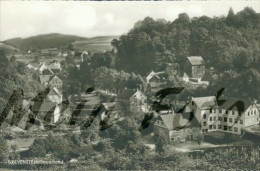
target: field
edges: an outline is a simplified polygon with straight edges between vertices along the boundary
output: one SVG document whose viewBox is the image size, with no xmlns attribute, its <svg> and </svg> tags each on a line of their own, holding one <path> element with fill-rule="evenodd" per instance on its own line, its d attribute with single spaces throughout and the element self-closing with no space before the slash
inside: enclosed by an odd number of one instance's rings
<svg viewBox="0 0 260 171">
<path fill-rule="evenodd" d="M 112 49 L 111 42 L 114 39 L 118 38 L 118 36 L 106 36 L 104 37 L 98 37 L 90 38 L 86 40 L 75 41 L 73 44 L 74 48 L 78 50 L 84 50 L 89 51 L 91 50 L 98 51 L 102 52 L 107 51 Z"/>
</svg>

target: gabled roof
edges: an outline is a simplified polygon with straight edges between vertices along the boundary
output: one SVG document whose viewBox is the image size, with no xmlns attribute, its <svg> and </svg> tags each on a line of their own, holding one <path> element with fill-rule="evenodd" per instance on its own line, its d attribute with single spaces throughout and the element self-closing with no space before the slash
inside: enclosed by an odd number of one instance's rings
<svg viewBox="0 0 260 171">
<path fill-rule="evenodd" d="M 202 108 L 210 106 L 214 106 L 215 104 L 216 97 L 214 96 L 209 96 L 205 97 L 200 97 L 192 98 L 192 102 L 193 100 L 199 108 Z"/>
<path fill-rule="evenodd" d="M 49 82 L 50 82 L 54 79 L 57 79 L 62 80 L 57 76 L 56 75 L 52 77 Z"/>
<path fill-rule="evenodd" d="M 127 110 L 127 106 L 126 106 L 121 102 L 115 101 L 117 102 L 113 102 L 103 103 L 102 104 L 106 111 L 122 111 Z"/>
<path fill-rule="evenodd" d="M 205 63 L 202 57 L 200 56 L 189 56 L 191 57 L 187 57 L 189 62 L 192 64 L 190 65 L 200 65 L 205 64 Z"/>
<path fill-rule="evenodd" d="M 103 107 L 104 105 L 105 110 L 110 111 L 114 109 L 115 107 L 115 102 L 109 102 L 107 103 L 102 103 Z"/>
<path fill-rule="evenodd" d="M 146 77 L 146 81 L 149 82 L 151 78 L 152 79 L 154 77 L 158 78 L 159 79 L 160 78 L 157 73 L 153 72 L 155 71 L 150 71 L 152 72 Z"/>
<path fill-rule="evenodd" d="M 50 92 L 55 92 L 57 95 L 62 96 L 58 89 L 55 87 L 53 89 L 52 88 L 48 94 L 52 93 Z"/>
<path fill-rule="evenodd" d="M 52 70 L 47 67 L 47 68 L 42 71 L 42 75 L 53 75 L 54 73 Z"/>
<path fill-rule="evenodd" d="M 232 110 L 232 109 L 241 111 L 242 112 L 246 110 L 249 106 L 253 104 L 253 102 L 248 99 L 244 99 L 228 97 L 224 97 L 223 99 L 219 99 L 217 103 L 216 98 L 215 96 L 209 96 L 207 97 L 202 97 L 192 98 L 192 99 L 196 104 L 198 107 L 203 109 L 208 108 L 218 108 L 228 110 Z"/>
<path fill-rule="evenodd" d="M 218 105 L 219 108 L 229 110 L 233 110 L 231 109 L 242 111 L 240 112 L 247 110 L 245 109 L 250 108 L 248 107 L 254 103 L 251 100 L 247 99 L 234 98 L 230 97 L 225 97 L 225 99 L 224 97 L 222 101 L 221 99 Z"/>
<path fill-rule="evenodd" d="M 32 111 L 37 112 L 53 112 L 56 108 L 56 103 L 52 102 L 42 102 L 44 103 L 39 102 L 35 102 L 33 106 L 32 107 Z"/>
<path fill-rule="evenodd" d="M 138 89 L 137 90 L 131 97 L 133 97 L 139 94 L 145 96 L 146 96 L 143 92 Z"/>
<path fill-rule="evenodd" d="M 35 68 L 39 68 L 43 63 L 39 62 L 32 62 L 28 64 L 27 65 L 27 66 L 31 66 Z"/>
<path fill-rule="evenodd" d="M 176 130 L 196 126 L 200 126 L 199 125 L 196 118 L 190 113 L 189 112 L 187 113 L 174 113 L 164 114 L 160 115 L 161 118 L 165 125 L 168 130 Z"/>
</svg>

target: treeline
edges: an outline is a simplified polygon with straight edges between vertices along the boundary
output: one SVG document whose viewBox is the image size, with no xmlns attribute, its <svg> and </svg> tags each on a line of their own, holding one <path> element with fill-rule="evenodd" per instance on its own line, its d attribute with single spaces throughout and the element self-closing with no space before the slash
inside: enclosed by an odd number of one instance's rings
<svg viewBox="0 0 260 171">
<path fill-rule="evenodd" d="M 37 92 L 38 92 L 43 88 L 37 80 L 38 79 L 37 74 L 36 72 L 29 71 L 29 70 L 24 63 L 15 61 L 17 60 L 13 56 L 10 60 L 6 58 L 6 53 L 4 50 L 0 50 L 0 83 L 1 81 L 0 88 L 0 114 L 3 111 L 8 101 L 14 90 L 16 90 L 19 88 L 23 89 L 25 99 L 26 98 L 31 98 L 35 96 Z"/>
<path fill-rule="evenodd" d="M 114 39 L 111 44 L 117 48 L 118 54 L 116 65 L 117 69 L 122 69 L 128 72 L 135 72 L 141 74 L 146 74 L 156 67 L 160 66 L 161 63 L 176 62 L 183 64 L 187 56 L 202 56 L 206 62 L 207 67 L 214 67 L 219 71 L 227 70 L 231 69 L 240 72 L 248 68 L 252 67 L 256 68 L 259 64 L 260 44 L 260 15 L 251 8 L 247 7 L 245 9 L 235 14 L 231 8 L 227 16 L 228 17 L 217 17 L 211 18 L 206 16 L 190 18 L 186 13 L 179 14 L 178 18 L 172 22 L 163 20 L 164 19 L 155 20 L 149 17 L 146 18 L 142 21 L 137 22 L 134 27 L 126 34 L 121 36 L 118 40 Z"/>
</svg>

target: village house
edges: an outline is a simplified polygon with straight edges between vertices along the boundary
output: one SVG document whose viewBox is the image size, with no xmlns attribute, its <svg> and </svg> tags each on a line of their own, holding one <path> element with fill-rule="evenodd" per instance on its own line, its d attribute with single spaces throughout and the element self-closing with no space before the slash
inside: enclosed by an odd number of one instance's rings
<svg viewBox="0 0 260 171">
<path fill-rule="evenodd" d="M 116 102 L 109 102 L 107 103 L 102 103 L 101 112 L 100 110 L 101 114 L 100 116 L 102 121 L 109 122 L 114 122 L 118 120 L 120 116 L 119 115 L 120 112 L 118 111 L 123 110 L 125 109 L 121 108 L 120 110 L 120 105 L 119 107 Z"/>
<path fill-rule="evenodd" d="M 40 83 L 45 86 L 48 87 L 46 86 L 50 86 L 51 88 L 55 88 L 54 87 L 58 89 L 61 89 L 62 87 L 62 81 L 58 76 L 54 75 L 42 75 L 38 76 L 40 77 Z"/>
<path fill-rule="evenodd" d="M 205 63 L 202 57 L 200 56 L 189 56 L 191 57 L 187 57 L 187 61 L 184 67 L 184 71 L 183 80 L 186 82 L 193 83 L 191 84 L 198 85 L 206 85 L 206 86 L 210 83 L 207 81 L 202 81 L 202 79 L 205 74 Z"/>
<path fill-rule="evenodd" d="M 169 113 L 164 113 L 160 114 L 158 118 L 155 122 L 153 126 L 155 126 L 153 128 L 155 136 L 158 135 L 165 136 L 167 143 L 177 143 L 189 141 L 197 141 L 200 134 L 200 130 L 196 119 L 191 119 L 193 120 L 189 119 L 192 118 L 190 113 L 175 113 L 172 111 L 167 112 Z"/>
<path fill-rule="evenodd" d="M 165 71 L 166 75 L 167 73 L 171 80 L 171 77 L 175 77 L 179 76 L 180 72 L 180 67 L 178 63 L 168 63 L 166 66 Z"/>
<path fill-rule="evenodd" d="M 54 102 L 49 102 L 45 101 L 43 102 L 35 102 L 31 109 L 34 114 L 36 114 L 37 119 L 39 119 L 47 123 L 55 123 L 59 120 L 60 114 L 60 108 L 58 104 Z"/>
<path fill-rule="evenodd" d="M 150 74 L 146 77 L 147 89 L 148 92 L 155 93 L 163 88 L 166 88 L 168 79 L 168 75 L 164 72 L 157 72 L 157 73 L 153 71 L 152 70 Z"/>
<path fill-rule="evenodd" d="M 228 98 L 223 99 L 217 101 L 215 96 L 209 96 L 207 97 L 200 97 L 192 98 L 188 104 L 185 109 L 186 112 L 192 112 L 200 123 L 202 133 L 205 133 L 215 131 L 222 131 L 231 133 L 236 134 L 243 134 L 245 128 L 255 125 L 259 124 L 259 111 L 256 103 L 246 99 Z"/>
<path fill-rule="evenodd" d="M 130 98 L 130 111 L 135 112 L 147 112 L 148 110 L 147 101 L 147 97 L 144 93 L 139 90 L 137 90 Z"/>
<path fill-rule="evenodd" d="M 49 69 L 53 71 L 51 72 L 58 73 L 62 70 L 60 62 L 59 62 L 56 60 L 55 60 L 51 62 L 48 66 Z"/>
<path fill-rule="evenodd" d="M 47 67 L 47 68 L 44 69 L 41 74 L 44 75 L 54 75 L 54 72 L 52 70 Z"/>
<path fill-rule="evenodd" d="M 54 102 L 60 104 L 62 101 L 62 95 L 60 91 L 55 87 L 51 89 L 48 93 L 46 97 L 46 101 Z"/>
<path fill-rule="evenodd" d="M 26 68 L 27 66 L 27 68 L 35 70 L 40 72 L 41 74 L 43 70 L 47 69 L 47 67 L 45 63 L 46 62 L 32 62 L 28 64 L 27 64 Z"/>
</svg>

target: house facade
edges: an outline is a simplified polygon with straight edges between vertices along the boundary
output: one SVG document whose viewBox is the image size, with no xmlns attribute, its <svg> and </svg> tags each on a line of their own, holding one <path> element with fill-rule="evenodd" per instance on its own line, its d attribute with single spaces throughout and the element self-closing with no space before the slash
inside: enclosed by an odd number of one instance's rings
<svg viewBox="0 0 260 171">
<path fill-rule="evenodd" d="M 58 104 L 60 104 L 62 101 L 62 95 L 57 88 L 55 88 L 55 87 L 51 89 L 47 95 L 47 101 L 54 102 Z"/>
<path fill-rule="evenodd" d="M 187 57 L 187 61 L 184 68 L 185 72 L 189 77 L 189 79 L 196 81 L 198 81 L 199 82 L 204 75 L 205 73 L 205 63 L 202 57 L 200 56 L 189 56 L 191 57 Z"/>
<path fill-rule="evenodd" d="M 55 73 L 58 73 L 62 70 L 60 62 L 59 62 L 55 60 L 49 64 L 48 67 L 50 69 Z"/>
<path fill-rule="evenodd" d="M 57 103 L 53 102 L 49 102 L 46 101 L 42 102 L 36 102 L 32 107 L 32 111 L 35 115 L 36 114 L 37 119 L 39 119 L 45 122 L 46 123 L 55 123 L 59 120 L 60 114 L 61 109 L 60 108 Z"/>
<path fill-rule="evenodd" d="M 195 121 L 195 120 L 190 121 L 189 118 L 190 117 L 188 113 L 183 114 L 179 113 L 177 113 L 171 112 L 173 113 L 168 113 L 159 115 L 159 118 L 155 121 L 153 129 L 154 129 L 154 134 L 157 135 L 165 136 L 166 139 L 168 143 L 179 143 L 189 141 L 197 141 L 200 134 L 200 130 Z"/>
<path fill-rule="evenodd" d="M 147 97 L 144 93 L 139 90 L 137 90 L 130 98 L 130 111 L 135 112 L 144 112 L 148 111 L 147 101 Z"/>
<path fill-rule="evenodd" d="M 62 81 L 58 76 L 54 75 L 41 75 L 39 76 L 40 80 L 40 83 L 43 85 L 47 87 L 48 86 L 52 87 L 50 88 L 54 88 L 61 89 L 62 87 Z"/>
<path fill-rule="evenodd" d="M 48 86 L 54 87 L 58 89 L 61 89 L 62 87 L 62 80 L 57 76 L 53 76 L 50 80 L 48 84 L 50 85 Z"/>
<path fill-rule="evenodd" d="M 151 71 L 147 77 L 146 76 L 147 90 L 148 92 L 155 93 L 165 87 L 167 83 L 168 75 L 164 72 L 157 72 Z"/>
<path fill-rule="evenodd" d="M 192 98 L 188 104 L 186 108 L 186 112 L 193 112 L 195 116 L 200 123 L 202 133 L 206 133 L 216 131 L 222 131 L 231 133 L 236 134 L 243 134 L 244 128 L 255 125 L 259 124 L 259 111 L 257 108 L 257 104 L 246 99 L 242 99 L 228 98 L 221 102 L 217 102 L 215 96 L 211 96 L 207 97 Z"/>
</svg>

